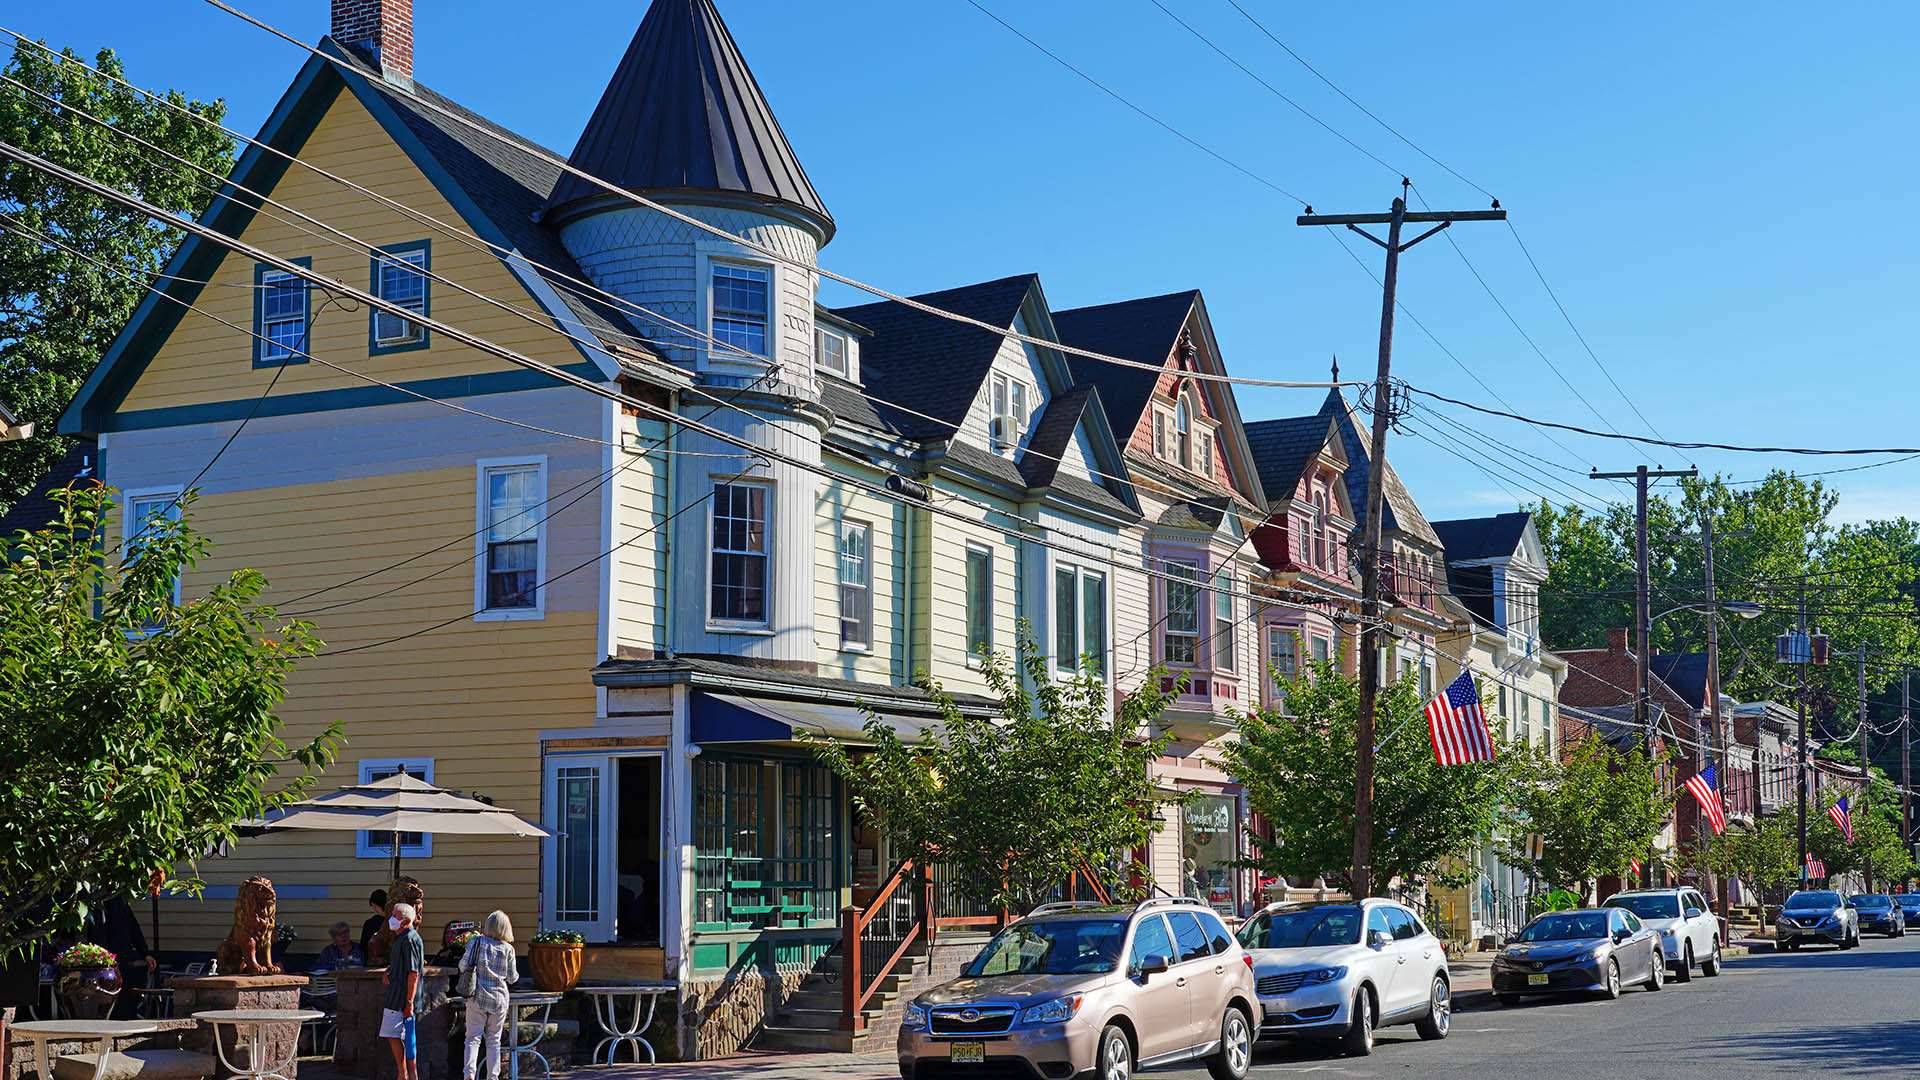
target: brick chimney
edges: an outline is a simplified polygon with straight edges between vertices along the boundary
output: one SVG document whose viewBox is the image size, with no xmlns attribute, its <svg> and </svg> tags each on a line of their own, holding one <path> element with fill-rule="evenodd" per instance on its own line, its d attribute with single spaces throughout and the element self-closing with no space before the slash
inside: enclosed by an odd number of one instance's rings
<svg viewBox="0 0 1920 1080">
<path fill-rule="evenodd" d="M 413 72 L 413 0 L 332 0 L 331 36 L 394 82 L 411 85 Z"/>
<path fill-rule="evenodd" d="M 1608 648 L 1610 653 L 1625 655 L 1630 652 L 1628 643 L 1629 631 L 1626 627 L 1610 628 L 1608 632 Z"/>
</svg>

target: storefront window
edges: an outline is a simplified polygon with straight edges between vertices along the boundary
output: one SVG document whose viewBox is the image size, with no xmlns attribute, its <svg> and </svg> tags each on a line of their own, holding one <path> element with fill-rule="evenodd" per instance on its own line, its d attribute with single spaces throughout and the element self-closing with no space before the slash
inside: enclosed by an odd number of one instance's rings
<svg viewBox="0 0 1920 1080">
<path fill-rule="evenodd" d="M 1236 872 L 1233 865 L 1236 855 L 1235 801 L 1231 797 L 1204 795 L 1193 798 L 1182 810 L 1183 894 L 1198 898 L 1229 918 L 1237 915 Z"/>
<path fill-rule="evenodd" d="M 694 765 L 695 930 L 722 930 L 822 924 L 833 922 L 839 884 L 835 860 L 833 775 L 813 762 L 737 758 L 703 753 Z"/>
</svg>

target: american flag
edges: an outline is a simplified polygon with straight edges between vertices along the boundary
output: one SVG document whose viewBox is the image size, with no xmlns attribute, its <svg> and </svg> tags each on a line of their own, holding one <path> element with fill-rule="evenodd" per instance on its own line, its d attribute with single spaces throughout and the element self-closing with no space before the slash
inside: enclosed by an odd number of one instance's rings
<svg viewBox="0 0 1920 1080">
<path fill-rule="evenodd" d="M 1435 759 L 1442 766 L 1495 760 L 1495 753 L 1487 724 L 1485 709 L 1469 670 L 1464 672 L 1429 703 L 1424 711 L 1428 720 Z"/>
<path fill-rule="evenodd" d="M 1808 879 L 1823 878 L 1827 876 L 1826 868 L 1822 860 L 1816 860 L 1810 852 L 1806 857 L 1805 875 Z"/>
<path fill-rule="evenodd" d="M 1849 843 L 1854 842 L 1854 834 L 1851 824 L 1848 797 L 1842 796 L 1837 803 L 1829 808 L 1828 813 L 1843 833 Z"/>
<path fill-rule="evenodd" d="M 1715 786 L 1715 769 L 1710 765 L 1697 773 L 1686 782 L 1686 789 L 1696 798 L 1717 836 L 1725 832 L 1725 816 L 1721 796 Z"/>
<path fill-rule="evenodd" d="M 1636 878 L 1640 875 L 1642 864 L 1640 860 L 1636 858 L 1630 861 L 1629 868 L 1629 875 Z"/>
</svg>

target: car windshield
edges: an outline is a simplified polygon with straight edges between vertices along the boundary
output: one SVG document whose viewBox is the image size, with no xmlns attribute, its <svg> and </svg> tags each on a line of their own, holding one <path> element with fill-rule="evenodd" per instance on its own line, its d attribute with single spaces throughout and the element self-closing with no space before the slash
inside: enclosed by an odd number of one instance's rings
<svg viewBox="0 0 1920 1080">
<path fill-rule="evenodd" d="M 1281 949 L 1358 944 L 1363 919 L 1359 908 L 1350 906 L 1328 906 L 1274 912 L 1258 916 L 1240 934 L 1244 947 L 1252 949 Z"/>
<path fill-rule="evenodd" d="M 1592 912 L 1545 914 L 1524 929 L 1518 936 L 1518 940 L 1528 942 L 1592 939 L 1604 938 L 1609 936 L 1607 915 Z"/>
<path fill-rule="evenodd" d="M 1052 919 L 1009 927 L 990 941 L 964 972 L 971 977 L 1013 974 L 1073 974 L 1110 972 L 1116 968 L 1126 927 L 1124 920 L 1108 919 Z"/>
<path fill-rule="evenodd" d="M 1901 907 L 1906 908 L 1920 906 L 1920 894 L 1903 894 L 1898 897 L 1898 901 Z"/>
<path fill-rule="evenodd" d="M 1787 910 L 1825 910 L 1835 908 L 1841 905 L 1842 901 L 1839 893 L 1828 891 L 1798 893 L 1790 896 L 1785 905 Z"/>
<path fill-rule="evenodd" d="M 1863 895 L 1856 897 L 1849 901 L 1850 905 L 1860 909 L 1883 910 L 1890 908 L 1892 904 L 1891 898 L 1884 895 Z"/>
<path fill-rule="evenodd" d="M 1681 916 L 1679 901 L 1673 895 L 1622 895 L 1609 899 L 1606 906 L 1627 910 L 1644 919 L 1675 919 Z"/>
</svg>

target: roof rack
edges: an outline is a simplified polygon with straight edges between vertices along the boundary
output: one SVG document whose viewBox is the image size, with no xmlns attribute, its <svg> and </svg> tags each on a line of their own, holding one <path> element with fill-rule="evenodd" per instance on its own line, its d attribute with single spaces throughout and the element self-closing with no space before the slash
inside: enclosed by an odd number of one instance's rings
<svg viewBox="0 0 1920 1080">
<path fill-rule="evenodd" d="M 1136 910 L 1159 905 L 1180 905 L 1209 906 L 1197 898 L 1185 896 L 1166 896 L 1146 899 L 1136 904 Z"/>
<path fill-rule="evenodd" d="M 1030 911 L 1026 917 L 1032 917 L 1064 911 L 1103 906 L 1099 901 L 1059 901 L 1042 904 Z"/>
</svg>

